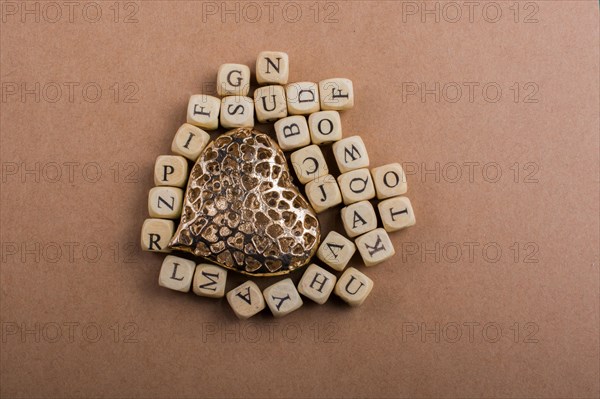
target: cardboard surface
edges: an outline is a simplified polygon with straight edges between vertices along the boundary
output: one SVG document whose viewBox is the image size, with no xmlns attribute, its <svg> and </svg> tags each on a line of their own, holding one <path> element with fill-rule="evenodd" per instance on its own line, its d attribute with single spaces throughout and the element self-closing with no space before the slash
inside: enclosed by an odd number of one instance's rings
<svg viewBox="0 0 600 399">
<path fill-rule="evenodd" d="M 590 398 L 599 396 L 599 84 L 598 1 L 480 2 L 194 2 L 1 2 L 0 42 L 2 94 L 0 118 L 2 179 L 1 192 L 1 397 L 399 397 Z M 341 115 L 345 136 L 361 134 L 374 166 L 401 161 L 408 175 L 409 195 L 415 209 L 418 225 L 391 236 L 398 254 L 392 261 L 367 269 L 352 261 L 376 283 L 363 307 L 352 309 L 335 297 L 323 306 L 309 303 L 284 319 L 274 319 L 267 313 L 239 323 L 225 302 L 162 289 L 156 284 L 162 255 L 142 253 L 138 244 L 155 157 L 169 152 L 171 139 L 184 118 L 189 95 L 212 92 L 218 66 L 229 61 L 253 65 L 259 50 L 286 50 L 291 58 L 290 81 L 314 81 L 337 76 L 352 78 L 356 94 L 355 108 Z M 326 229 L 342 230 L 335 212 L 320 217 Z M 231 273 L 228 289 L 245 280 Z M 278 279 L 257 281 L 263 288 Z"/>
</svg>

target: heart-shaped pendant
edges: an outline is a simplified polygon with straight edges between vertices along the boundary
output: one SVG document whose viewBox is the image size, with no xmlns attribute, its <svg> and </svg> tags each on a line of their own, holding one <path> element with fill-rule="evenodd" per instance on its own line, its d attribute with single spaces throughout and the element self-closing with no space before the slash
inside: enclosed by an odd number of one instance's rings
<svg viewBox="0 0 600 399">
<path fill-rule="evenodd" d="M 315 253 L 320 240 L 320 226 L 315 212 L 292 182 L 284 154 L 275 142 L 266 135 L 251 128 L 239 128 L 222 135 L 207 146 L 196 162 L 191 172 L 185 196 L 180 224 L 169 245 L 173 249 L 186 251 L 205 258 L 222 266 L 245 274 L 269 276 L 284 274 L 307 264 Z"/>
</svg>

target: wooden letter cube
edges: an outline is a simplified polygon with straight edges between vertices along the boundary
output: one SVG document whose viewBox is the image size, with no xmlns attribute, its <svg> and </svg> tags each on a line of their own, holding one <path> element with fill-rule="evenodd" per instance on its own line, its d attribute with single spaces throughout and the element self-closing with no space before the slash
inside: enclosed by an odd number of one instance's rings
<svg viewBox="0 0 600 399">
<path fill-rule="evenodd" d="M 192 95 L 189 100 L 187 112 L 187 123 L 197 126 L 207 130 L 214 130 L 218 128 L 219 120 L 219 115 L 221 103 L 220 99 L 209 95 Z"/>
<path fill-rule="evenodd" d="M 367 267 L 373 266 L 390 258 L 396 253 L 387 232 L 382 228 L 378 228 L 367 233 L 361 236 L 356 239 L 356 245 L 362 257 L 364 262 Z"/>
<path fill-rule="evenodd" d="M 322 242 L 317 252 L 317 257 L 333 269 L 341 272 L 346 267 L 356 250 L 356 246 L 353 242 L 342 235 L 334 231 L 330 231 L 326 238 Z"/>
<path fill-rule="evenodd" d="M 397 231 L 403 228 L 411 226 L 417 222 L 409 198 L 405 197 L 394 197 L 381 201 L 378 205 L 379 213 L 383 223 L 384 229 L 389 232 Z"/>
<path fill-rule="evenodd" d="M 377 219 L 375 211 L 373 207 L 369 201 L 361 201 L 342 208 L 341 213 L 342 222 L 346 233 L 350 237 L 355 237 L 377 228 Z"/>
<path fill-rule="evenodd" d="M 295 151 L 291 155 L 291 159 L 292 165 L 299 180 L 303 185 L 317 178 L 322 177 L 328 174 L 329 170 L 322 152 L 320 148 L 316 145 L 311 145 Z"/>
<path fill-rule="evenodd" d="M 335 275 L 318 266 L 315 264 L 310 264 L 304 273 L 298 285 L 298 292 L 319 304 L 325 304 L 334 288 L 337 279 Z"/>
<path fill-rule="evenodd" d="M 406 177 L 400 163 L 393 163 L 371 169 L 371 171 L 378 199 L 383 199 L 398 196 L 407 193 L 407 186 Z"/>
<path fill-rule="evenodd" d="M 308 125 L 305 117 L 301 115 L 297 115 L 295 116 L 290 116 L 281 119 L 274 123 L 274 127 L 276 135 L 280 148 L 285 151 L 288 151 L 304 147 L 310 144 L 310 135 Z"/>
<path fill-rule="evenodd" d="M 295 83 L 291 83 L 286 86 L 287 107 L 290 115 L 306 115 L 320 110 L 319 103 L 319 99 L 318 84 L 311 82 L 297 82 Z"/>
<path fill-rule="evenodd" d="M 174 290 L 184 292 L 189 292 L 194 271 L 196 265 L 193 261 L 175 256 L 167 255 L 164 260 L 161 267 L 158 282 L 160 286 Z"/>
<path fill-rule="evenodd" d="M 266 303 L 275 317 L 280 317 L 288 314 L 299 308 L 304 304 L 298 292 L 291 279 L 287 278 L 276 283 L 266 288 L 263 293 Z"/>
<path fill-rule="evenodd" d="M 332 175 L 329 174 L 308 182 L 305 187 L 306 195 L 310 203 L 316 212 L 319 213 L 325 211 L 325 210 L 342 203 L 342 198 L 340 190 L 336 180 Z"/>
<path fill-rule="evenodd" d="M 232 95 L 239 96 L 245 96 L 249 93 L 250 87 L 250 70 L 248 66 L 240 64 L 223 64 L 218 68 L 217 79 L 217 93 L 221 96 L 228 96 Z"/>
<path fill-rule="evenodd" d="M 162 219 L 152 219 L 146 219 L 143 224 L 141 234 L 141 246 L 143 250 L 157 252 L 170 252 L 168 245 L 174 234 L 175 228 L 174 222 L 172 220 Z"/>
<path fill-rule="evenodd" d="M 368 169 L 364 168 L 362 169 L 358 169 L 339 175 L 337 179 L 343 198 L 344 204 L 348 205 L 359 201 L 371 199 L 375 197 L 375 190 L 372 178 Z"/>
<path fill-rule="evenodd" d="M 352 108 L 354 104 L 354 100 L 353 85 L 351 80 L 343 78 L 333 78 L 320 81 L 319 83 L 320 101 L 321 110 L 344 110 Z"/>
<path fill-rule="evenodd" d="M 265 302 L 262 294 L 258 286 L 253 281 L 246 281 L 246 282 L 235 288 L 227 293 L 226 297 L 236 316 L 240 319 L 247 319 L 260 312 L 265 308 Z"/>
<path fill-rule="evenodd" d="M 289 58 L 287 53 L 274 51 L 264 51 L 259 53 L 256 63 L 256 79 L 259 84 L 278 84 L 283 85 L 288 82 L 289 70 Z"/>
<path fill-rule="evenodd" d="M 220 298 L 224 296 L 227 276 L 227 271 L 224 269 L 218 266 L 210 264 L 201 263 L 196 266 L 192 287 L 195 294 L 201 296 L 215 298 Z"/>
<path fill-rule="evenodd" d="M 351 306 L 358 306 L 363 303 L 370 293 L 373 287 L 373 281 L 363 273 L 354 268 L 350 267 L 342 274 L 337 283 L 334 290 L 335 294 Z"/>
<path fill-rule="evenodd" d="M 340 116 L 337 111 L 321 111 L 310 114 L 308 122 L 311 138 L 313 143 L 318 145 L 327 143 L 337 141 L 342 139 L 342 128 Z"/>
<path fill-rule="evenodd" d="M 160 187 L 155 187 L 150 190 L 148 200 L 148 207 L 149 215 L 154 218 L 171 219 L 178 219 L 181 215 L 183 199 L 183 191 L 181 188 L 165 186 L 158 186 Z"/>
<path fill-rule="evenodd" d="M 176 154 L 183 156 L 192 161 L 195 162 L 210 140 L 210 136 L 206 132 L 199 128 L 190 124 L 185 123 L 177 130 L 171 146 L 171 151 Z"/>
<path fill-rule="evenodd" d="M 341 173 L 345 173 L 349 171 L 361 168 L 365 168 L 369 166 L 369 159 L 365 145 L 360 136 L 352 136 L 333 143 L 332 148 L 336 162 Z"/>
<path fill-rule="evenodd" d="M 286 101 L 285 90 L 283 86 L 273 85 L 260 87 L 254 91 L 255 109 L 257 120 L 262 123 L 274 121 L 285 117 L 288 115 L 287 110 L 287 105 Z"/>
<path fill-rule="evenodd" d="M 229 96 L 223 98 L 221 103 L 220 118 L 220 125 L 226 128 L 251 127 L 254 127 L 254 102 L 252 98 L 241 96 Z"/>
<path fill-rule="evenodd" d="M 161 155 L 156 158 L 154 173 L 154 182 L 156 186 L 185 187 L 188 176 L 188 162 L 184 157 L 177 155 Z"/>
</svg>

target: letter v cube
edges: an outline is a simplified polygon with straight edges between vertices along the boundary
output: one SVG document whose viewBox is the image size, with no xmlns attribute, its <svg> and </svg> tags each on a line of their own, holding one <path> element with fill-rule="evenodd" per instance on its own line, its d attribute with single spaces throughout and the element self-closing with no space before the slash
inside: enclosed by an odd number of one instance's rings
<svg viewBox="0 0 600 399">
<path fill-rule="evenodd" d="M 319 247 L 317 253 L 318 258 L 334 270 L 341 271 L 346 267 L 356 250 L 356 246 L 352 241 L 335 231 L 330 231 Z"/>
<path fill-rule="evenodd" d="M 228 292 L 226 296 L 227 300 L 235 314 L 240 319 L 247 319 L 260 312 L 265 308 L 265 302 L 262 294 L 257 284 L 251 281 L 246 281 L 246 282 Z"/>
</svg>

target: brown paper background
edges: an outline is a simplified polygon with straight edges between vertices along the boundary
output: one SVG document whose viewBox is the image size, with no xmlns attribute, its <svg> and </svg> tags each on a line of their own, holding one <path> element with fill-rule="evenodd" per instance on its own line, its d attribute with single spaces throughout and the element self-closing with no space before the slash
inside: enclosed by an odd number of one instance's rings
<svg viewBox="0 0 600 399">
<path fill-rule="evenodd" d="M 599 396 L 599 56 L 598 1 L 476 2 L 470 20 L 468 3 L 375 1 L 266 3 L 168 1 L 76 3 L 70 20 L 68 6 L 60 2 L 61 18 L 44 2 L 3 2 L 0 41 L 2 96 L 0 117 L 2 177 L 1 194 L 1 397 L 164 397 L 397 397 L 590 398 Z M 267 49 L 288 51 L 291 61 L 290 81 L 314 81 L 337 76 L 352 78 L 356 95 L 355 108 L 342 114 L 345 136 L 361 134 L 374 166 L 402 161 L 408 174 L 409 193 L 417 216 L 417 226 L 392 235 L 397 254 L 393 260 L 369 269 L 357 265 L 376 282 L 374 291 L 362 307 L 351 309 L 334 297 L 324 306 L 309 303 L 284 319 L 274 319 L 266 312 L 246 322 L 237 322 L 225 300 L 211 300 L 159 288 L 157 278 L 162 256 L 140 252 L 138 243 L 155 156 L 169 152 L 171 138 L 184 119 L 188 95 L 213 91 L 217 67 L 224 62 L 254 63 L 257 52 Z M 411 87 L 434 88 L 437 81 L 440 94 L 406 95 Z M 341 228 L 334 211 L 320 217 L 326 228 Z M 231 275 L 228 289 L 244 279 Z M 37 87 L 40 100 L 24 91 Z M 94 103 L 94 83 L 103 91 Z M 439 11 L 439 16 L 420 12 L 425 8 Z M 494 103 L 496 86 L 503 91 Z M 471 101 L 468 86 L 475 87 Z"/>
</svg>

